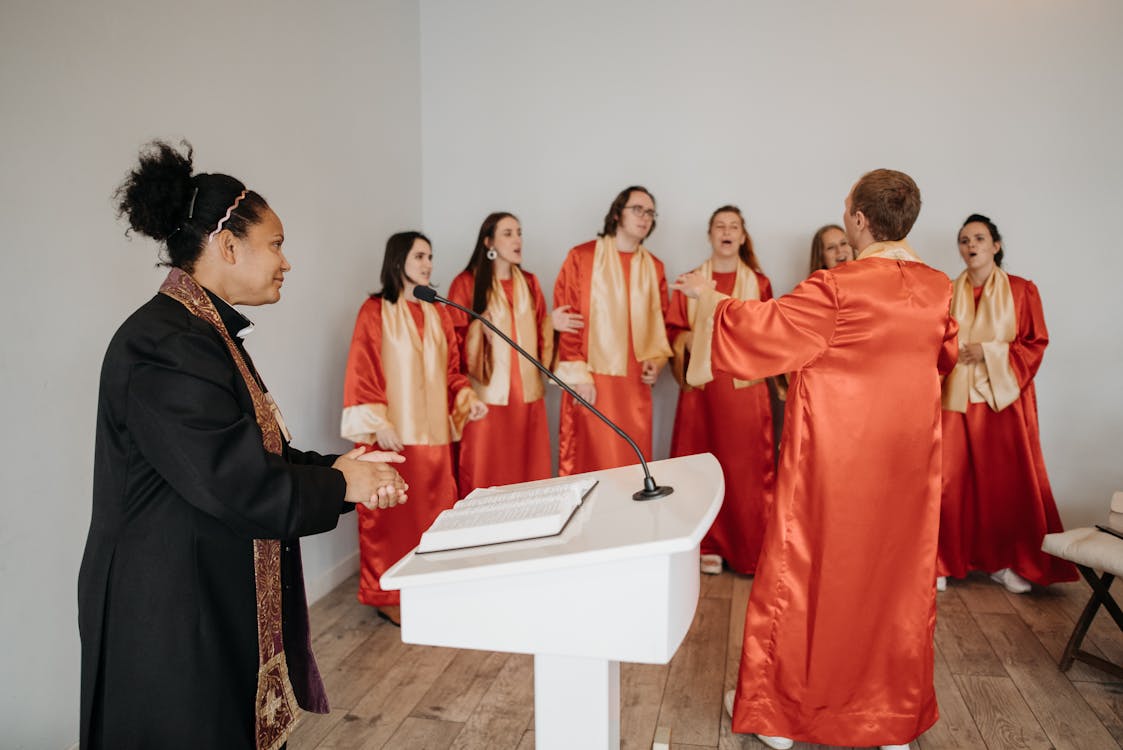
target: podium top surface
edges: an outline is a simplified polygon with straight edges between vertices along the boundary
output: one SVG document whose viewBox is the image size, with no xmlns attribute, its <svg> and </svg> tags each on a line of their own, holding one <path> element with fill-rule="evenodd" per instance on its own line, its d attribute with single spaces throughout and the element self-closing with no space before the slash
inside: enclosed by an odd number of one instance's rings
<svg viewBox="0 0 1123 750">
<path fill-rule="evenodd" d="M 672 495 L 647 501 L 633 501 L 632 494 L 643 487 L 643 473 L 640 464 L 588 473 L 599 481 L 558 536 L 464 549 L 420 554 L 412 551 L 380 577 L 380 587 L 389 590 L 548 570 L 557 568 L 686 551 L 698 545 L 718 513 L 724 493 L 724 479 L 720 464 L 709 453 L 650 462 L 649 467 L 657 483 L 674 487 Z M 560 481 L 555 477 L 521 486 L 540 486 Z"/>
</svg>

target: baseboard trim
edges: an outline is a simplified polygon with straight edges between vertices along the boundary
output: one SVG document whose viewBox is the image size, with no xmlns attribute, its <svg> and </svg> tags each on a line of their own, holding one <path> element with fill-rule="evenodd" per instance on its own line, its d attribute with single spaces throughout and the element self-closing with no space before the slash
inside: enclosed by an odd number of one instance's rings
<svg viewBox="0 0 1123 750">
<path fill-rule="evenodd" d="M 357 549 L 327 571 L 313 579 L 305 579 L 307 600 L 309 605 L 313 604 L 359 570 L 359 553 Z"/>
</svg>

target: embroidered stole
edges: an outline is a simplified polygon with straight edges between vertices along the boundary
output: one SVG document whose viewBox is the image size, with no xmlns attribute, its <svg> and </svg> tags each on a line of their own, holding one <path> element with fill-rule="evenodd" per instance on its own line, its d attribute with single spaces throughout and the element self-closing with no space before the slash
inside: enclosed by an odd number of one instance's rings
<svg viewBox="0 0 1123 750">
<path fill-rule="evenodd" d="M 280 556 L 280 541 L 275 539 L 258 539 L 253 541 L 257 615 L 259 665 L 255 711 L 255 737 L 257 750 L 276 750 L 284 744 L 296 722 L 299 710 L 290 680 L 283 646 Z M 203 288 L 186 272 L 176 268 L 171 271 L 159 291 L 179 302 L 193 315 L 209 323 L 221 336 L 252 398 L 256 420 L 262 434 L 265 451 L 277 455 L 282 455 L 283 443 L 278 410 L 270 395 L 262 390 L 224 324 L 217 310 Z"/>
<path fill-rule="evenodd" d="M 589 318 L 587 323 L 588 341 L 588 365 L 592 372 L 616 376 L 626 375 L 628 367 L 626 341 L 630 331 L 635 358 L 639 361 L 666 359 L 672 354 L 666 335 L 658 277 L 654 261 L 648 251 L 641 245 L 630 255 L 630 275 L 628 293 L 624 293 L 622 259 L 612 237 L 606 236 L 596 240 L 591 285 Z"/>
<path fill-rule="evenodd" d="M 479 398 L 487 404 L 508 405 L 510 388 L 511 357 L 518 357 L 519 365 L 518 371 L 523 387 L 523 403 L 531 403 L 542 398 L 545 392 L 541 377 L 536 367 L 502 341 L 493 342 L 494 335 L 477 320 L 471 320 L 465 335 L 465 353 L 468 373 Z M 497 275 L 493 275 L 487 308 L 482 315 L 507 336 L 512 336 L 512 330 L 517 333 L 516 340 L 521 347 L 538 359 L 549 362 L 552 352 L 538 353 L 539 332 L 547 350 L 552 350 L 552 329 L 547 315 L 539 327 L 536 318 L 536 305 L 525 277 L 518 265 L 511 265 L 513 307 Z"/>
<path fill-rule="evenodd" d="M 684 344 L 681 353 L 676 349 L 676 355 L 672 365 L 676 379 L 685 390 L 690 390 L 694 387 L 702 387 L 713 380 L 712 365 L 712 336 L 694 337 L 691 332 L 692 344 L 698 346 L 697 351 L 692 348 L 689 358 L 689 365 L 683 371 L 683 361 L 687 359 Z M 760 300 L 759 282 L 756 275 L 750 267 L 739 260 L 737 266 L 731 298 L 743 300 Z M 695 328 L 698 309 L 698 300 L 687 298 L 687 318 L 693 332 Z M 698 270 L 708 282 L 713 279 L 713 268 L 712 259 L 707 259 Z M 745 380 L 735 378 L 733 382 L 734 388 L 739 389 L 760 383 L 763 379 Z"/>
<path fill-rule="evenodd" d="M 982 344 L 985 361 L 969 364 L 958 363 L 944 381 L 942 399 L 943 409 L 964 413 L 968 403 L 987 403 L 992 410 L 1001 411 L 1020 397 L 1020 387 L 1009 362 L 1009 344 L 1016 338 L 1016 311 L 1008 275 L 999 266 L 995 268 L 984 284 L 977 306 L 968 273 L 964 271 L 954 282 L 951 313 L 959 324 L 961 342 Z"/>
<path fill-rule="evenodd" d="M 382 339 L 381 352 L 389 419 L 405 445 L 447 445 L 453 438 L 449 416 L 447 379 L 448 343 L 444 334 L 439 314 L 433 304 L 425 302 L 418 303 L 423 316 L 423 332 L 419 334 L 418 327 L 405 299 L 392 304 L 383 298 L 381 302 Z"/>
</svg>

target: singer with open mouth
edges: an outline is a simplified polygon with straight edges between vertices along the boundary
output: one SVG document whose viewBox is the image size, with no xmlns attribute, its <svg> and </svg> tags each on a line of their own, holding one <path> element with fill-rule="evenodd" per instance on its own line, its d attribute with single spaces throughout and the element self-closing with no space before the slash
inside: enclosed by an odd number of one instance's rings
<svg viewBox="0 0 1123 750">
<path fill-rule="evenodd" d="M 476 488 L 520 483 L 551 477 L 551 454 L 543 378 L 534 365 L 468 315 L 450 307 L 461 350 L 461 364 L 479 398 L 489 406 L 488 418 L 465 426 L 458 457 L 458 481 L 462 498 Z M 475 247 L 465 270 L 455 277 L 448 292 L 449 299 L 487 318 L 534 357 L 548 363 L 552 358 L 555 329 L 567 332 L 580 330 L 581 316 L 564 307 L 549 314 L 538 277 L 523 269 L 523 238 L 520 220 L 508 211 L 488 214 L 480 227 Z"/>
<path fill-rule="evenodd" d="M 1044 534 L 1064 531 L 1047 476 L 1039 436 L 1034 379 L 1049 341 L 1039 293 L 1032 281 L 1009 274 L 1002 268 L 1003 242 L 997 226 L 987 216 L 971 214 L 958 233 L 959 253 L 967 267 L 955 281 L 952 308 L 960 327 L 959 362 L 943 385 L 943 478 L 938 571 L 942 588 L 947 576 L 961 578 L 981 568 L 1012 593 L 1027 593 L 1031 582 L 1044 585 L 1078 578 L 1074 565 L 1040 550 Z"/>
</svg>

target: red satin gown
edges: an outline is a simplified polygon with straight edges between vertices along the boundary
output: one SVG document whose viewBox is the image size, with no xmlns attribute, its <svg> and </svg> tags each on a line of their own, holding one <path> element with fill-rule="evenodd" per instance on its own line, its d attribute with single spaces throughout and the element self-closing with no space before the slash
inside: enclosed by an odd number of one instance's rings
<svg viewBox="0 0 1123 750">
<path fill-rule="evenodd" d="M 703 387 L 680 391 L 676 412 L 670 452 L 672 457 L 710 452 L 719 460 L 725 476 L 725 497 L 721 510 L 701 543 L 701 553 L 720 555 L 732 570 L 750 575 L 756 570 L 766 524 L 773 502 L 776 475 L 772 415 L 768 385 L 764 382 L 737 389 L 733 384 L 733 377 L 724 373 L 714 373 L 714 379 Z M 690 331 L 686 297 L 674 291 L 667 317 L 668 339 L 673 342 L 679 335 Z M 732 294 L 737 272 L 714 273 L 717 292 Z M 761 300 L 772 299 L 770 280 L 762 274 L 756 273 Z"/>
<path fill-rule="evenodd" d="M 1044 534 L 1064 531 L 1050 487 L 1040 443 L 1034 377 L 1040 366 L 1048 339 L 1039 293 L 1032 281 L 1009 275 L 1018 329 L 1009 349 L 1009 360 L 1022 392 L 1016 402 L 996 413 L 985 403 L 968 403 L 966 413 L 943 411 L 943 488 L 939 550 L 939 574 L 961 578 L 974 569 L 990 572 L 1008 568 L 1039 586 L 1079 578 L 1075 566 L 1040 550 Z M 983 287 L 975 288 L 976 305 Z"/>
<path fill-rule="evenodd" d="M 523 399 L 524 390 L 519 366 L 521 355 L 512 349 L 510 361 L 508 403 L 504 405 L 488 403 L 488 414 L 484 419 L 468 423 L 464 428 L 459 447 L 459 491 L 462 498 L 476 488 L 512 484 L 551 477 L 551 450 L 544 397 L 527 404 Z M 449 288 L 449 299 L 471 309 L 474 290 L 474 276 L 465 270 L 455 278 Z M 546 314 L 546 304 L 538 280 L 533 274 L 522 271 L 535 303 L 535 330 L 541 331 Z M 466 368 L 464 343 L 469 320 L 467 315 L 453 309 L 452 313 L 459 345 L 462 365 Z M 513 281 L 508 279 L 501 282 L 509 307 L 513 310 Z M 510 337 L 526 349 L 526 344 L 518 340 L 517 330 L 512 326 Z M 537 352 L 545 351 L 545 342 L 539 338 Z M 508 346 L 505 342 L 497 340 L 495 346 Z"/>
<path fill-rule="evenodd" d="M 360 566 L 359 601 L 372 606 L 399 605 L 399 591 L 383 591 L 379 585 L 380 576 L 414 547 L 441 511 L 451 507 L 457 498 L 452 446 L 450 442 L 444 445 L 406 445 L 400 452 L 407 461 L 394 465 L 409 487 L 407 503 L 389 509 L 369 511 L 360 505 L 356 507 L 359 529 Z M 386 403 L 384 368 L 397 366 L 394 361 L 382 361 L 382 299 L 372 296 L 361 307 L 355 327 L 347 365 L 344 388 L 344 406 Z M 450 411 L 459 390 L 469 387 L 467 379 L 460 371 L 459 358 L 452 320 L 444 309 L 438 306 L 444 336 L 448 342 L 447 379 Z M 424 334 L 424 318 L 419 303 L 409 302 L 409 310 L 422 338 Z M 376 443 L 368 446 L 382 451 Z"/>
<path fill-rule="evenodd" d="M 564 392 L 561 397 L 559 425 L 559 475 L 563 476 L 636 464 L 638 460 L 633 449 L 608 426 Z M 642 363 L 636 360 L 631 335 L 620 346 L 627 346 L 627 375 L 619 376 L 591 373 L 596 389 L 595 406 L 633 439 L 648 461 L 652 456 L 652 386 L 642 383 Z M 554 288 L 554 308 L 570 305 L 584 317 L 585 327 L 578 332 L 558 334 L 556 361 L 588 361 L 588 327 L 595 240 L 572 249 L 560 269 Z M 668 306 L 667 288 L 663 263 L 652 255 L 658 275 L 661 306 L 665 316 Z M 629 295 L 631 262 L 621 262 L 624 284 L 621 294 Z M 622 261 L 629 258 L 628 253 L 619 253 Z"/>
<path fill-rule="evenodd" d="M 940 495 L 940 372 L 949 371 L 956 361 L 956 325 L 949 315 L 951 284 L 945 275 L 921 263 L 873 257 L 815 273 L 786 296 L 770 301 L 723 301 L 714 319 L 713 368 L 746 379 L 796 371 L 791 383 L 781 446 L 776 496 L 748 606 L 733 723 L 734 732 L 783 736 L 806 742 L 861 747 L 911 742 L 938 719 L 933 680 L 936 554 Z"/>
</svg>

